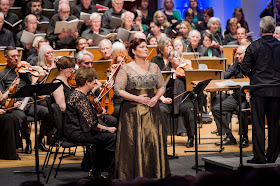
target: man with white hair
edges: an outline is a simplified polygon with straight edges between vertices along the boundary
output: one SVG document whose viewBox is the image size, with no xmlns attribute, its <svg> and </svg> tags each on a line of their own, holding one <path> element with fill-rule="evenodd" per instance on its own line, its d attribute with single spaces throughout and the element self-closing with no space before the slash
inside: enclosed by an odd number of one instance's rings
<svg viewBox="0 0 280 186">
<path fill-rule="evenodd" d="M 81 36 L 89 40 L 88 41 L 89 46 L 96 45 L 100 44 L 93 41 L 93 33 L 95 33 L 101 35 L 106 35 L 110 33 L 111 32 L 107 29 L 101 27 L 101 18 L 100 14 L 96 13 L 92 13 L 89 20 L 90 28 L 86 29 L 82 34 Z"/>
<path fill-rule="evenodd" d="M 75 7 L 73 11 L 73 15 L 77 17 L 78 18 L 80 18 L 80 13 L 82 12 L 92 14 L 94 12 L 98 12 L 98 10 L 96 6 L 92 4 L 91 5 L 91 0 L 81 0 L 81 3 Z"/>
<path fill-rule="evenodd" d="M 15 46 L 15 44 L 12 32 L 5 28 L 3 28 L 4 20 L 4 15 L 1 11 L 0 13 L 0 46 Z"/>
<path fill-rule="evenodd" d="M 103 57 L 99 60 L 107 60 L 112 59 L 112 43 L 111 41 L 107 39 L 102 39 L 104 40 L 101 40 L 98 46 L 99 46 L 99 50 L 102 56 Z"/>
<path fill-rule="evenodd" d="M 133 21 L 135 17 L 135 16 L 132 12 L 128 11 L 124 12 L 121 16 L 121 18 L 123 22 L 123 28 L 127 29 L 125 30 L 134 31 L 139 31 L 139 29 L 135 26 L 133 25 Z"/>
<path fill-rule="evenodd" d="M 116 17 L 121 18 L 122 13 L 126 12 L 125 11 L 123 8 L 124 1 L 122 0 L 112 0 L 112 8 L 111 8 L 104 13 L 102 17 L 102 26 L 103 28 L 112 29 L 110 30 L 116 29 L 110 26 L 110 22 L 112 18 L 112 16 Z"/>
<path fill-rule="evenodd" d="M 250 93 L 251 97 L 250 101 L 251 105 L 252 123 L 253 149 L 254 157 L 246 162 L 250 163 L 262 164 L 269 163 L 274 163 L 279 155 L 280 147 L 279 121 L 280 99 L 280 87 L 267 87 L 263 88 L 251 88 Z M 270 16 L 264 16 L 260 22 L 260 34 L 261 38 L 251 43 L 247 48 L 243 62 L 241 65 L 242 72 L 250 78 L 250 85 L 254 85 L 256 86 L 264 84 L 280 84 L 280 60 L 279 56 L 280 52 L 280 42 L 272 36 L 275 30 L 275 20 Z M 268 133 L 268 146 L 266 154 L 265 152 L 265 137 L 266 139 L 265 130 L 265 115 L 267 119 Z"/>
<path fill-rule="evenodd" d="M 187 52 L 199 52 L 200 54 L 204 54 L 206 50 L 206 48 L 202 47 L 199 43 L 201 39 L 201 35 L 199 31 L 195 29 L 189 32 L 188 39 L 187 50 L 186 48 Z"/>
<path fill-rule="evenodd" d="M 58 13 L 54 15 L 51 19 L 49 23 L 47 38 L 49 40 L 51 44 L 53 44 L 55 49 L 65 49 L 69 48 L 74 49 L 75 47 L 75 40 L 76 40 L 78 36 L 78 32 L 77 28 L 73 33 L 71 30 L 65 30 L 63 29 L 61 33 L 57 34 L 54 34 L 55 27 L 56 23 L 56 21 L 70 21 L 78 18 L 70 14 L 70 9 L 69 4 L 68 4 L 63 3 L 59 5 Z"/>
</svg>

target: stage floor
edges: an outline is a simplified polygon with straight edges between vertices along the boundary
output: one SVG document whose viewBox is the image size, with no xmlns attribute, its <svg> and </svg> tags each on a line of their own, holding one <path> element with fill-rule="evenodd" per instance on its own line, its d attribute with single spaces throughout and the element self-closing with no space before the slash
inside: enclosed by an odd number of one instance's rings
<svg viewBox="0 0 280 186">
<path fill-rule="evenodd" d="M 23 170 L 35 171 L 35 154 L 33 149 L 33 153 L 28 155 L 21 152 L 21 149 L 17 149 L 21 160 L 0 160 L 0 185 L 19 185 L 21 182 L 29 180 L 36 180 L 36 174 L 14 174 L 14 171 Z M 186 148 L 185 144 L 187 141 L 187 137 L 175 136 L 175 151 L 171 144 L 170 135 L 168 138 L 168 155 L 175 155 L 179 157 L 174 159 L 169 159 L 172 175 L 196 175 L 196 171 L 192 168 L 195 164 L 194 152 L 185 152 L 185 150 L 194 151 L 194 148 Z M 198 157 L 199 165 L 205 165 L 201 158 L 218 156 L 227 157 L 239 157 L 239 145 L 229 146 L 224 146 L 224 150 L 221 152 L 217 152 L 220 150 L 219 146 L 215 146 L 214 142 L 219 142 L 220 139 L 201 139 L 204 138 L 217 138 L 216 134 L 211 134 L 211 131 L 215 130 L 216 128 L 215 122 L 208 124 L 203 124 L 200 130 L 201 140 L 198 149 L 205 151 L 217 151 L 215 152 L 198 152 Z M 51 177 L 48 185 L 55 185 L 70 182 L 70 181 L 80 179 L 87 176 L 87 172 L 83 172 L 80 165 L 83 158 L 83 148 L 78 148 L 75 156 L 71 156 L 63 159 L 60 171 L 57 178 Z M 232 130 L 234 135 L 239 143 L 238 129 L 237 118 L 233 116 L 232 121 Z M 247 148 L 243 149 L 244 155 L 248 157 L 252 155 L 252 144 Z M 39 161 L 40 165 L 43 165 L 46 153 L 39 151 Z M 251 141 L 251 124 L 249 127 L 249 137 Z M 46 182 L 42 174 L 40 177 L 42 182 Z M 45 170 L 45 175 L 47 175 L 50 167 Z M 32 140 L 34 137 L 34 132 L 32 132 Z M 52 162 L 52 157 L 49 161 Z M 33 127 L 31 131 L 34 131 Z"/>
</svg>

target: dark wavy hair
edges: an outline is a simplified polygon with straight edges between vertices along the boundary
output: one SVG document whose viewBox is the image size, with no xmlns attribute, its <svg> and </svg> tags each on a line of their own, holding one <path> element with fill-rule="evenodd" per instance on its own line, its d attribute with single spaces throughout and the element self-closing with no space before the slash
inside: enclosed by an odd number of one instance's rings
<svg viewBox="0 0 280 186">
<path fill-rule="evenodd" d="M 136 50 L 137 46 L 138 46 L 142 43 L 145 42 L 146 44 L 146 40 L 141 38 L 139 39 L 140 38 L 136 38 L 132 40 L 131 39 L 129 50 L 129 56 L 133 59 L 135 59 L 135 56 L 133 52 L 132 51 L 132 50 Z"/>
</svg>

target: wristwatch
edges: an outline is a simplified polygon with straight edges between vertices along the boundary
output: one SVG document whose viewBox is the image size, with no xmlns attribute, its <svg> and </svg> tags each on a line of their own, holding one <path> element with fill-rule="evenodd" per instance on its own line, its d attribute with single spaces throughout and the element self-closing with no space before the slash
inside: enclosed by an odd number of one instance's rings
<svg viewBox="0 0 280 186">
<path fill-rule="evenodd" d="M 105 132 L 108 132 L 108 127 L 106 127 L 105 130 Z"/>
</svg>

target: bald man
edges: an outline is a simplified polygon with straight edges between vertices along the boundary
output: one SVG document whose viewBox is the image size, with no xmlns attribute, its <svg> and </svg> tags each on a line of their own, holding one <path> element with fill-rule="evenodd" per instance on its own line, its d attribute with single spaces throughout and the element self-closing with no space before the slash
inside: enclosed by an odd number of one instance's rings
<svg viewBox="0 0 280 186">
<path fill-rule="evenodd" d="M 222 126 L 222 132 L 227 135 L 226 136 L 223 141 L 222 140 L 223 145 L 237 145 L 236 139 L 235 138 L 232 133 L 231 129 L 229 127 L 229 121 L 226 117 L 227 113 L 231 113 L 236 110 L 238 114 L 239 112 L 239 94 L 240 94 L 239 90 L 238 90 L 233 93 L 233 94 L 229 96 L 224 100 L 222 102 L 222 107 L 223 113 L 222 120 L 222 124 L 220 124 L 220 103 L 217 104 L 213 106 L 212 111 L 217 127 L 219 134 Z M 242 45 L 244 46 L 239 46 L 236 52 L 236 58 L 235 62 L 224 74 L 224 79 L 237 78 L 243 78 L 243 74 L 240 67 L 244 57 L 247 46 Z M 248 116 L 246 112 L 242 112 L 242 130 L 243 140 L 241 141 L 242 145 L 242 147 L 248 147 L 249 145 L 248 134 Z M 249 107 L 249 103 L 247 102 L 245 97 L 245 93 L 243 91 L 242 96 L 242 101 L 241 109 Z M 221 145 L 219 141 L 216 145 L 219 146 Z"/>
<path fill-rule="evenodd" d="M 23 30 L 16 34 L 15 41 L 16 47 L 20 47 L 24 49 L 23 55 L 22 58 L 23 60 L 27 60 L 27 59 L 31 54 L 36 53 L 36 50 L 33 46 L 32 48 L 32 43 L 25 43 L 21 42 L 21 38 L 24 30 Z M 25 27 L 25 31 L 27 31 L 34 34 L 42 33 L 38 31 L 37 30 L 37 19 L 35 15 L 31 14 L 30 14 L 26 16 L 24 20 Z"/>
</svg>

